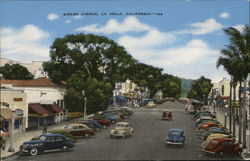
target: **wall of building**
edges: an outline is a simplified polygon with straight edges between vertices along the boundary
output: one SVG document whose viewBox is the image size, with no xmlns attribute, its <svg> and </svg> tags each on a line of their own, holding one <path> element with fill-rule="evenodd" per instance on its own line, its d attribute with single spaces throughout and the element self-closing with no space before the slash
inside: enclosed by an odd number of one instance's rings
<svg viewBox="0 0 250 161">
<path fill-rule="evenodd" d="M 23 91 L 15 90 L 11 90 L 5 89 L 0 91 L 1 102 L 5 102 L 9 104 L 9 108 L 12 110 L 19 109 L 23 110 L 23 116 L 24 120 L 23 129 L 27 128 L 28 126 L 28 107 L 27 98 L 27 94 L 22 92 Z M 18 101 L 13 99 L 18 98 L 20 100 Z M 1 103 L 1 108 L 3 108 Z"/>
</svg>

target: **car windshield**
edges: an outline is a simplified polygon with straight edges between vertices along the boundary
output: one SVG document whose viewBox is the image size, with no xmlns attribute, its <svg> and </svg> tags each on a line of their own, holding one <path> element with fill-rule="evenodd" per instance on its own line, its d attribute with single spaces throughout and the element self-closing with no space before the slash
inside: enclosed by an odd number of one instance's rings
<svg viewBox="0 0 250 161">
<path fill-rule="evenodd" d="M 116 124 L 116 126 L 117 128 L 122 127 L 122 128 L 125 127 L 125 124 Z"/>
<path fill-rule="evenodd" d="M 45 141 L 46 140 L 46 136 L 40 136 L 40 140 Z"/>
<path fill-rule="evenodd" d="M 68 125 L 64 127 L 66 128 L 64 129 L 74 129 L 74 127 L 70 125 Z"/>
</svg>

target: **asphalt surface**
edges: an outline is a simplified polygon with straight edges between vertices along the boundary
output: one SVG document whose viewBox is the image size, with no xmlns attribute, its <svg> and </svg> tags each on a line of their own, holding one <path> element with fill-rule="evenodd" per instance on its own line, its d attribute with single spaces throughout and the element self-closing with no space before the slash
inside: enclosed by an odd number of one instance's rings
<svg viewBox="0 0 250 161">
<path fill-rule="evenodd" d="M 46 153 L 36 156 L 15 156 L 6 160 L 13 160 L 18 161 L 22 160 L 29 161 L 37 160 L 41 161 L 77 160 L 242 160 L 239 155 L 232 155 L 216 156 L 204 153 L 200 148 L 201 141 L 195 132 L 195 121 L 192 115 L 188 114 L 184 109 L 184 105 L 177 102 L 166 102 L 159 105 L 154 109 L 138 108 L 135 109 L 135 113 L 129 118 L 124 121 L 130 122 L 130 123 L 134 130 L 133 136 L 122 138 L 110 138 L 109 133 L 111 129 L 114 125 L 107 129 L 103 129 L 93 137 L 87 139 L 85 138 L 79 138 L 74 148 L 66 152 L 54 152 Z M 180 128 L 184 129 L 186 137 L 186 141 L 184 146 L 166 146 L 165 139 L 170 128 Z M 161 112 L 165 109 L 170 109 L 173 113 L 173 120 L 168 121 L 166 120 L 161 120 Z"/>
</svg>

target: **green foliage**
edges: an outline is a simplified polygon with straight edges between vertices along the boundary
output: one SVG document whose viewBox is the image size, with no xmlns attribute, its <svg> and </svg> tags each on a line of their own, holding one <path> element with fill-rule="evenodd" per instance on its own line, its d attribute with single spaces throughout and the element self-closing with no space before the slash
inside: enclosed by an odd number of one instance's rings
<svg viewBox="0 0 250 161">
<path fill-rule="evenodd" d="M 181 84 L 182 88 L 181 93 L 181 97 L 185 97 L 183 98 L 187 97 L 187 94 L 188 92 L 191 88 L 192 82 L 195 80 L 190 79 L 186 79 L 182 78 L 181 80 L 182 82 L 182 86 Z"/>
<path fill-rule="evenodd" d="M 21 64 L 17 64 L 9 65 L 11 64 L 6 64 L 2 67 L 0 67 L 0 73 L 3 74 L 3 78 L 5 79 L 16 80 L 14 79 L 19 80 L 24 80 L 33 79 L 34 77 L 28 70 L 26 67 L 19 65 Z"/>
<path fill-rule="evenodd" d="M 211 90 L 212 86 L 213 86 L 210 79 L 206 78 L 203 76 L 201 76 L 198 80 L 194 81 L 191 86 L 191 90 L 188 92 L 188 96 L 186 97 L 190 98 L 194 98 L 198 100 L 203 101 L 204 96 L 206 101 L 208 96 L 208 95 Z"/>
</svg>

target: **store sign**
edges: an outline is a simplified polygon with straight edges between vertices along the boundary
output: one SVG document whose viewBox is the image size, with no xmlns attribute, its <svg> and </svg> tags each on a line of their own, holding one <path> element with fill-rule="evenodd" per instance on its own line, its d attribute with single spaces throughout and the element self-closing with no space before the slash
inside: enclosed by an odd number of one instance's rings
<svg viewBox="0 0 250 161">
<path fill-rule="evenodd" d="M 14 101 L 22 101 L 22 98 L 14 98 Z"/>
</svg>

